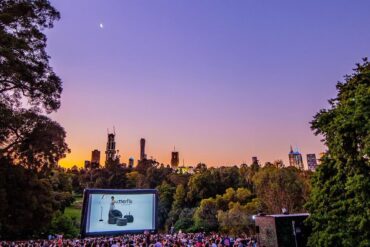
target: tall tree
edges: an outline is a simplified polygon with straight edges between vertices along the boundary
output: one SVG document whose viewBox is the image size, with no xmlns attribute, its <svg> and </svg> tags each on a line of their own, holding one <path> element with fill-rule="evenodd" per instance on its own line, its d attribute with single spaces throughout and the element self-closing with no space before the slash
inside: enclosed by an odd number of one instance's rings
<svg viewBox="0 0 370 247">
<path fill-rule="evenodd" d="M 46 52 L 46 37 L 42 30 L 52 28 L 54 21 L 60 18 L 59 12 L 46 0 L 32 0 L 28 1 L 18 0 L 2 0 L 0 4 L 0 124 L 0 157 L 6 157 L 28 168 L 40 169 L 52 166 L 69 151 L 64 141 L 65 137 L 65 131 L 59 124 L 42 115 L 42 111 L 48 113 L 57 110 L 60 106 L 60 97 L 62 90 L 60 79 L 49 65 L 49 57 Z"/>
<path fill-rule="evenodd" d="M 180 214 L 184 208 L 185 204 L 186 195 L 186 191 L 183 185 L 181 184 L 176 187 L 176 189 L 175 194 L 174 194 L 172 206 L 168 216 L 169 216 L 166 223 L 169 226 L 171 226 L 177 221 Z"/>
<path fill-rule="evenodd" d="M 50 113 L 57 110 L 60 106 L 60 98 L 62 90 L 62 83 L 49 64 L 49 57 L 46 51 L 46 37 L 43 33 L 44 29 L 53 27 L 54 21 L 60 18 L 59 12 L 46 0 L 1 0 L 0 5 L 0 157 L 1 171 L 0 196 L 2 203 L 0 207 L 0 232 L 6 234 L 6 238 L 14 238 L 36 236 L 49 225 L 53 212 L 66 202 L 68 196 L 63 192 L 55 194 L 49 180 L 46 176 L 56 167 L 57 161 L 65 155 L 69 150 L 65 140 L 66 133 L 60 125 L 46 116 L 45 113 Z"/>
<path fill-rule="evenodd" d="M 324 136 L 323 140 L 329 150 L 321 160 L 321 164 L 313 175 L 312 186 L 312 192 L 307 207 L 311 215 L 308 220 L 313 230 L 309 242 L 309 246 L 370 246 L 370 164 L 369 160 L 370 154 L 370 64 L 366 58 L 362 64 L 357 64 L 353 74 L 345 76 L 345 81 L 337 84 L 338 93 L 336 98 L 330 100 L 331 109 L 323 109 L 314 117 L 311 126 L 317 135 Z"/>
<path fill-rule="evenodd" d="M 163 229 L 165 225 L 166 220 L 171 209 L 171 206 L 173 202 L 173 196 L 175 192 L 176 188 L 164 181 L 162 184 L 157 187 L 158 193 L 159 193 L 158 212 L 159 217 L 158 218 L 158 224 L 159 228 Z"/>
<path fill-rule="evenodd" d="M 60 15 L 58 11 L 50 5 L 49 1 L 45 0 L 32 0 L 28 1 L 20 0 L 2 0 L 0 3 L 0 99 L 10 102 L 14 105 L 21 105 L 22 101 L 22 97 L 29 101 L 28 103 L 35 107 L 41 106 L 48 112 L 56 110 L 60 107 L 60 97 L 62 90 L 60 78 L 54 72 L 49 63 L 49 57 L 45 51 L 46 45 L 46 36 L 42 31 L 46 28 L 52 28 L 54 21 L 59 19 Z"/>
</svg>

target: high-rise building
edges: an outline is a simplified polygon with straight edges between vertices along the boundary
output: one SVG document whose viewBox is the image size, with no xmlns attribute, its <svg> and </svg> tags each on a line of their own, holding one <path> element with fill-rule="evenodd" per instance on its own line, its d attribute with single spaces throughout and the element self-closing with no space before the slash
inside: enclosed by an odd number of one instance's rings
<svg viewBox="0 0 370 247">
<path fill-rule="evenodd" d="M 147 158 L 146 154 L 145 153 L 145 144 L 146 140 L 143 138 L 141 138 L 140 141 L 140 160 L 143 160 Z"/>
<path fill-rule="evenodd" d="M 115 133 L 108 133 L 108 139 L 105 153 L 106 155 L 106 161 L 113 160 L 115 160 L 117 158 L 116 155 L 117 154 L 116 147 L 115 137 Z"/>
<path fill-rule="evenodd" d="M 290 151 L 288 155 L 289 157 L 289 162 L 290 166 L 293 166 L 301 170 L 305 169 L 304 168 L 302 156 L 300 152 L 297 151 L 299 150 L 293 151 L 292 145 L 290 148 Z"/>
<path fill-rule="evenodd" d="M 317 162 L 316 155 L 314 154 L 307 154 L 307 162 L 308 170 L 312 171 L 316 171 L 315 170 L 317 166 Z"/>
<path fill-rule="evenodd" d="M 91 158 L 91 163 L 100 164 L 100 151 L 96 149 L 92 151 Z"/>
<path fill-rule="evenodd" d="M 259 164 L 259 160 L 258 160 L 257 156 L 253 156 L 252 159 L 252 164 Z"/>
<path fill-rule="evenodd" d="M 134 158 L 132 157 L 129 158 L 128 166 L 129 168 L 133 168 L 134 166 Z"/>
<path fill-rule="evenodd" d="M 173 168 L 177 168 L 179 164 L 179 152 L 174 150 L 171 154 L 171 167 Z"/>
</svg>

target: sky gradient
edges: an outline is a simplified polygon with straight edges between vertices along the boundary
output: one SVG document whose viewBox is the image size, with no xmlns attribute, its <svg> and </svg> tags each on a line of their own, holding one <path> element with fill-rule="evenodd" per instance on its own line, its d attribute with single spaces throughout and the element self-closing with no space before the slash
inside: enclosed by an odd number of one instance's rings
<svg viewBox="0 0 370 247">
<path fill-rule="evenodd" d="M 314 136 L 309 124 L 316 112 L 328 105 L 327 100 L 336 95 L 335 84 L 370 52 L 369 13 L 370 1 L 259 1 L 253 0 L 219 1 L 215 0 L 191 1 L 140 1 L 53 0 L 52 4 L 61 12 L 61 19 L 52 30 L 48 30 L 48 51 L 51 57 L 51 64 L 63 81 L 62 105 L 58 112 L 51 115 L 67 130 L 67 140 L 72 152 L 59 163 L 68 168 L 74 164 L 82 166 L 84 160 L 89 160 L 93 149 L 101 149 L 103 162 L 108 129 L 115 127 L 117 145 L 121 155 L 121 161 L 126 163 L 129 157 L 139 158 L 139 138 L 144 137 L 147 141 L 147 154 L 166 164 L 170 162 L 170 153 L 175 145 L 186 165 L 192 165 L 203 162 L 210 166 L 231 165 L 251 162 L 251 156 L 257 156 L 262 163 L 279 159 L 287 163 L 289 146 L 298 147 L 304 156 L 308 153 L 320 154 L 325 148 L 318 137 Z"/>
</svg>

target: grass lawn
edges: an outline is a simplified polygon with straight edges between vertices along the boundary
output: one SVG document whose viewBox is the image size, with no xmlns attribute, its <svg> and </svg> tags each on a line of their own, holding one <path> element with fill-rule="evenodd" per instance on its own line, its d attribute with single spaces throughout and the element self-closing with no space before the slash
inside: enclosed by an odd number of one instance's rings
<svg viewBox="0 0 370 247">
<path fill-rule="evenodd" d="M 65 207 L 64 215 L 65 215 L 71 218 L 75 218 L 77 222 L 79 222 L 81 218 L 82 204 L 82 196 L 76 196 L 75 198 L 75 202 L 70 206 L 66 208 Z"/>
<path fill-rule="evenodd" d="M 81 218 L 81 209 L 73 208 L 75 207 L 71 206 L 66 208 L 65 207 L 64 215 L 65 215 L 71 218 L 75 218 L 78 222 Z"/>
</svg>

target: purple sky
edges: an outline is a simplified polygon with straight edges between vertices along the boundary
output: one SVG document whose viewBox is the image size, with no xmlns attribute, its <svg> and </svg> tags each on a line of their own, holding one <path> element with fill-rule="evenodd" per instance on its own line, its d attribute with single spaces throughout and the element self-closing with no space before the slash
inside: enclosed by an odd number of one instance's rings
<svg viewBox="0 0 370 247">
<path fill-rule="evenodd" d="M 139 158 L 139 138 L 147 138 L 147 154 L 164 163 L 170 163 L 170 152 L 175 145 L 180 152 L 180 159 L 189 165 L 202 161 L 211 166 L 250 163 L 251 157 L 255 155 L 263 162 L 281 159 L 286 163 L 290 144 L 297 146 L 302 153 L 320 153 L 325 149 L 309 128 L 309 122 L 317 111 L 328 106 L 327 100 L 336 95 L 335 84 L 364 57 L 370 55 L 370 1 L 236 1 L 197 0 L 135 1 L 54 0 L 53 4 L 61 13 L 62 19 L 48 32 L 48 51 L 52 58 L 52 65 L 64 83 L 61 109 L 52 117 L 61 123 L 67 131 L 67 141 L 73 152 L 60 163 L 65 166 L 82 165 L 85 159 L 90 159 L 90 151 L 96 148 L 104 152 L 107 129 L 116 126 L 117 144 L 124 163 L 131 156 Z"/>
</svg>

